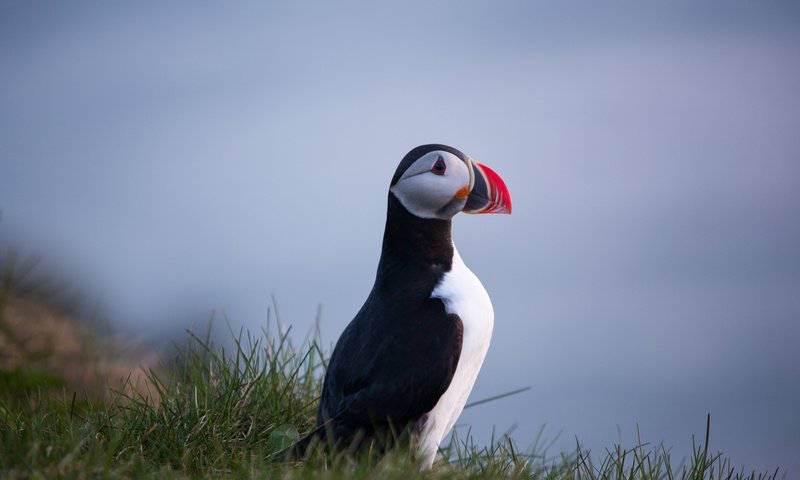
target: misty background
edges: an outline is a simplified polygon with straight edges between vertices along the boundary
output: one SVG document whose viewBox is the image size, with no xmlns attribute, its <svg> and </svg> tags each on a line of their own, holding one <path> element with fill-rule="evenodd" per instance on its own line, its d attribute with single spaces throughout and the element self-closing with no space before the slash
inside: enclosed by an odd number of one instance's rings
<svg viewBox="0 0 800 480">
<path fill-rule="evenodd" d="M 706 413 L 711 413 L 711 445 L 746 470 L 784 468 L 796 476 L 800 466 L 800 3 L 765 1 L 580 2 L 574 1 L 323 3 L 2 2 L 0 14 L 0 244 L 43 256 L 43 267 L 61 272 L 90 296 L 121 331 L 144 338 L 181 338 L 181 330 L 204 324 L 212 311 L 254 332 L 265 326 L 272 294 L 296 341 L 311 332 L 320 307 L 322 340 L 331 345 L 365 299 L 374 279 L 383 231 L 388 183 L 399 160 L 416 144 L 449 143 L 501 173 L 515 202 L 512 216 L 457 216 L 453 236 L 464 260 L 479 277 L 493 300 L 496 316 L 493 343 L 471 398 L 476 400 L 524 386 L 531 391 L 464 411 L 457 428 L 487 443 L 494 427 L 527 448 L 545 423 L 545 438 L 558 438 L 549 453 L 574 450 L 576 439 L 599 454 L 618 440 L 631 447 L 639 424 L 643 441 L 671 446 L 677 459 L 690 453 L 692 435 L 704 435 Z"/>
</svg>

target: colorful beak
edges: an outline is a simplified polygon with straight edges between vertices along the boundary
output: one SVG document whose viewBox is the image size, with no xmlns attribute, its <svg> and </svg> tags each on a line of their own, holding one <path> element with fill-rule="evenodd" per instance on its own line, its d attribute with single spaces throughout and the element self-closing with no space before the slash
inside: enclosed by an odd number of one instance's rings
<svg viewBox="0 0 800 480">
<path fill-rule="evenodd" d="M 470 158 L 468 162 L 470 169 L 472 187 L 467 199 L 466 204 L 462 211 L 469 214 L 475 214 L 498 213 L 510 214 L 512 210 L 512 204 L 510 194 L 505 183 L 499 175 L 490 168 L 475 161 Z"/>
</svg>

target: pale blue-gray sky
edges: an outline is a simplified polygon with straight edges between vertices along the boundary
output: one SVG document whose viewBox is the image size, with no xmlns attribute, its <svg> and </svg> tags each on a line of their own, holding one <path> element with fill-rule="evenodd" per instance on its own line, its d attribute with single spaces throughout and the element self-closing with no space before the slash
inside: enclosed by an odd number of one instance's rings
<svg viewBox="0 0 800 480">
<path fill-rule="evenodd" d="M 371 286 L 382 234 L 387 186 L 398 160 L 414 145 L 431 142 L 449 143 L 499 171 L 512 191 L 514 215 L 456 218 L 455 239 L 464 258 L 491 293 L 497 316 L 495 338 L 472 399 L 531 384 L 533 391 L 466 412 L 461 420 L 482 437 L 520 422 L 515 436 L 524 446 L 545 421 L 550 435 L 562 432 L 557 448 L 572 449 L 575 437 L 599 450 L 621 437 L 630 444 L 638 421 L 645 441 L 673 444 L 677 455 L 687 454 L 690 435 L 702 433 L 706 412 L 712 413 L 712 448 L 721 449 L 747 468 L 767 469 L 780 465 L 800 473 L 800 248 L 800 6 L 786 1 L 631 2 L 451 2 L 401 3 L 210 3 L 4 2 L 0 9 L 0 230 L 3 242 L 40 254 L 102 300 L 124 328 L 147 333 L 184 328 L 214 308 L 224 309 L 232 322 L 256 329 L 263 325 L 270 294 L 278 296 L 284 322 L 294 324 L 299 335 L 309 330 L 321 302 L 323 336 L 332 343 L 363 301 Z"/>
</svg>

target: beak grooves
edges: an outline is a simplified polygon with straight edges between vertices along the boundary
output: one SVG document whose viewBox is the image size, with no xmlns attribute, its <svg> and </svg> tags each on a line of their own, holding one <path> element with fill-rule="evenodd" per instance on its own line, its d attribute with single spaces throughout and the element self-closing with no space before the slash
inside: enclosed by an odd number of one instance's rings
<svg viewBox="0 0 800 480">
<path fill-rule="evenodd" d="M 463 212 L 473 214 L 496 213 L 503 213 L 510 214 L 512 210 L 512 204 L 510 194 L 505 183 L 499 175 L 490 168 L 475 161 L 470 159 L 469 163 L 472 183 L 474 177 L 474 183 Z"/>
</svg>

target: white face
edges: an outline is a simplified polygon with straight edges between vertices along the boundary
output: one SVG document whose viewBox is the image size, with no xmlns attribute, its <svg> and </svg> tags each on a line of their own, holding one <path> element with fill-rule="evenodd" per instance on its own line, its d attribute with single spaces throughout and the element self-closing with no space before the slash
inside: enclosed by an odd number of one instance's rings
<svg viewBox="0 0 800 480">
<path fill-rule="evenodd" d="M 454 154 L 444 151 L 436 150 L 423 155 L 410 166 L 390 190 L 410 213 L 422 218 L 449 219 L 464 208 L 471 188 L 471 171 L 467 164 Z"/>
</svg>

